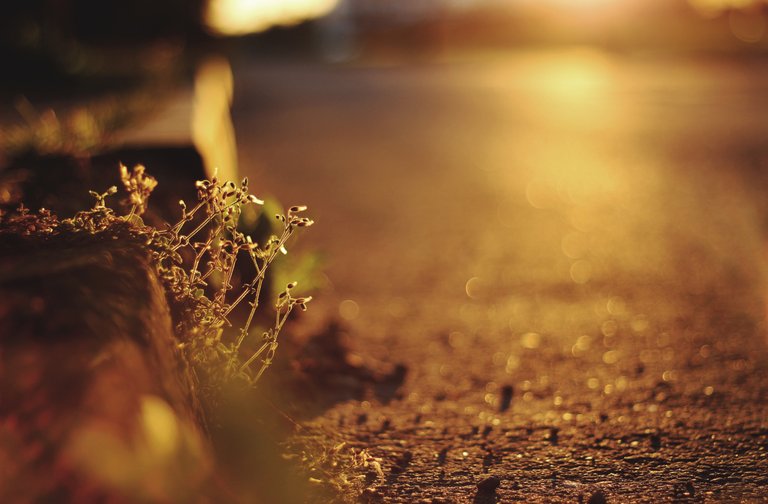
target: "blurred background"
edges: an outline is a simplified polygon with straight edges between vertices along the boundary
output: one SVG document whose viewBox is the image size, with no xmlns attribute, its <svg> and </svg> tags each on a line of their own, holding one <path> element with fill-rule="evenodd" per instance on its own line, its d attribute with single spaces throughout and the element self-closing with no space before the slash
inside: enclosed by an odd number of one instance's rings
<svg viewBox="0 0 768 504">
<path fill-rule="evenodd" d="M 452 413 L 452 400 L 469 422 L 492 422 L 500 384 L 509 382 L 520 422 L 548 426 L 626 407 L 624 418 L 638 432 L 647 426 L 664 426 L 671 433 L 694 417 L 703 431 L 722 420 L 704 413 L 718 400 L 717 408 L 735 412 L 732 418 L 763 419 L 768 212 L 768 2 L 762 0 L 12 0 L 0 6 L 0 207 L 13 208 L 22 201 L 66 214 L 89 205 L 86 189 L 108 187 L 118 162 L 146 164 L 171 208 L 192 182 L 218 169 L 224 179 L 247 175 L 257 196 L 273 195 L 286 205 L 307 204 L 317 225 L 301 236 L 301 253 L 286 257 L 306 290 L 319 292 L 306 319 L 315 329 L 294 330 L 291 337 L 310 338 L 329 318 L 340 321 L 333 335 L 344 347 L 345 371 L 401 362 L 401 400 L 388 411 L 397 424 L 397 415 Z M 371 413 L 371 398 L 359 389 L 344 398 L 348 378 L 321 382 L 319 394 L 332 390 L 341 398 L 367 399 L 339 413 L 313 410 L 332 430 L 342 429 L 344 416 L 362 418 Z M 443 440 L 469 428 L 457 420 L 443 431 Z M 280 405 L 299 418 L 304 407 L 300 401 Z M 655 392 L 659 382 L 670 390 L 671 401 Z M 344 427 L 351 438 L 366 424 Z M 326 377 L 339 369 L 318 365 Z M 549 474 L 540 495 L 548 496 Z"/>
<path fill-rule="evenodd" d="M 161 181 L 157 199 L 168 202 L 166 217 L 170 219 L 179 194 L 191 197 L 186 183 L 218 170 L 223 179 L 248 175 L 257 194 L 272 194 L 287 204 L 308 204 L 318 224 L 303 239 L 313 254 L 287 260 L 309 288 L 327 290 L 316 304 L 319 320 L 331 314 L 377 341 L 396 329 L 423 335 L 489 310 L 507 310 L 523 301 L 557 319 L 564 313 L 546 299 L 530 301 L 542 292 L 560 293 L 575 303 L 584 296 L 642 298 L 648 286 L 674 286 L 683 293 L 735 288 L 762 314 L 768 156 L 768 4 L 761 0 L 234 0 L 102 2 L 90 0 L 20 0 L 4 3 L 0 20 L 0 52 L 4 77 L 0 83 L 0 205 L 13 209 L 25 195 L 28 207 L 43 206 L 67 214 L 89 204 L 83 186 L 106 187 L 118 161 L 144 164 Z M 506 324 L 513 332 L 540 319 L 534 318 Z M 389 356 L 395 347 L 369 347 Z"/>
</svg>

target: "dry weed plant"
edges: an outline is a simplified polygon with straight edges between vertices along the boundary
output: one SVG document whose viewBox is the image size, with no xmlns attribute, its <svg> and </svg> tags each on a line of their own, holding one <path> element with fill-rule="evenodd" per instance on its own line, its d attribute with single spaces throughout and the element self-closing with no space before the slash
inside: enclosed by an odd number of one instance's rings
<svg viewBox="0 0 768 504">
<path fill-rule="evenodd" d="M 341 494 L 351 499 L 361 494 L 364 489 L 378 482 L 384 482 L 385 476 L 381 458 L 374 457 L 368 449 L 352 447 L 345 442 L 331 441 L 335 436 L 329 432 L 306 431 L 302 437 L 287 444 L 287 453 L 282 454 L 284 459 L 299 461 L 297 468 L 308 481 L 337 495 Z"/>
<path fill-rule="evenodd" d="M 198 386 L 205 399 L 213 399 L 231 380 L 243 380 L 253 385 L 271 364 L 278 346 L 278 335 L 295 307 L 305 310 L 312 297 L 294 296 L 295 282 L 289 283 L 277 298 L 272 326 L 252 337 L 262 289 L 269 268 L 278 255 L 286 252 L 286 243 L 297 229 L 311 226 L 314 221 L 302 216 L 305 206 L 295 206 L 275 216 L 282 225 L 282 233 L 270 235 L 262 245 L 239 231 L 236 224 L 245 205 L 261 205 L 264 201 L 249 193 L 247 177 L 238 184 L 219 181 L 216 176 L 196 183 L 198 202 L 190 208 L 180 200 L 181 216 L 178 222 L 163 229 L 145 225 L 141 217 L 147 208 L 147 200 L 158 182 L 139 164 L 131 170 L 121 164 L 120 175 L 126 198 L 127 215 L 118 215 L 106 202 L 119 191 L 115 185 L 102 193 L 90 191 L 95 200 L 93 207 L 70 218 L 60 220 L 48 210 L 42 209 L 35 214 L 22 206 L 14 214 L 0 215 L 0 229 L 23 235 L 46 235 L 68 233 L 102 234 L 139 240 L 150 252 L 158 274 L 167 291 L 183 353 L 192 364 Z M 248 306 L 244 322 L 236 329 L 230 319 L 234 309 Z M 249 279 L 232 281 L 242 260 L 251 265 Z"/>
</svg>

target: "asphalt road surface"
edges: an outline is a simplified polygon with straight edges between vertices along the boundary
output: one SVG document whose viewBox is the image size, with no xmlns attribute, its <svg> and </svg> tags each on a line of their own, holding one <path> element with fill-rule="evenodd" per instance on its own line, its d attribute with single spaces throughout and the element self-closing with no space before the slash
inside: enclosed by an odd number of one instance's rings
<svg viewBox="0 0 768 504">
<path fill-rule="evenodd" d="M 628 56 L 588 49 L 552 49 L 465 56 L 422 64 L 333 66 L 252 60 L 236 62 L 234 118 L 242 173 L 252 176 L 254 191 L 274 194 L 287 204 L 306 203 L 317 222 L 295 247 L 322 251 L 329 284 L 310 308 L 309 322 L 338 318 L 352 367 L 405 365 L 405 379 L 397 391 L 375 386 L 304 416 L 307 427 L 329 440 L 380 459 L 383 476 L 361 466 L 350 470 L 365 479 L 347 491 L 373 502 L 660 502 L 762 502 L 768 498 L 768 372 L 766 327 L 768 216 L 768 66 L 765 61 Z"/>
</svg>

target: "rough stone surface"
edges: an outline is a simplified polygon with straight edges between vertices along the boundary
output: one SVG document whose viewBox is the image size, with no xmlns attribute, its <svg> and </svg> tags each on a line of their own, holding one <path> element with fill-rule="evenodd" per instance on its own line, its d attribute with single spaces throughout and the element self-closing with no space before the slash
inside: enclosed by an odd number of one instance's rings
<svg viewBox="0 0 768 504">
<path fill-rule="evenodd" d="M 288 413 L 307 420 L 298 441 L 322 439 L 331 447 L 346 441 L 345 449 L 365 450 L 380 460 L 384 475 L 366 479 L 367 467 L 347 470 L 383 502 L 477 502 L 477 481 L 495 476 L 503 480 L 493 498 L 497 502 L 713 502 L 762 501 L 768 496 L 768 375 L 765 328 L 766 272 L 766 179 L 761 168 L 768 156 L 764 139 L 768 74 L 761 62 L 750 60 L 644 59 L 598 51 L 515 51 L 484 59 L 467 56 L 431 65 L 331 67 L 244 62 L 236 66 L 234 117 L 246 173 L 287 202 L 308 204 L 318 224 L 301 239 L 325 252 L 332 289 L 317 298 L 309 313 L 307 335 L 322 334 L 323 318 L 347 316 L 335 332 L 348 350 L 345 360 L 385 372 L 399 363 L 408 371 L 395 391 L 343 372 L 299 401 L 283 403 Z M 352 499 L 362 490 L 353 483 L 346 498 Z"/>
<path fill-rule="evenodd" d="M 177 351 L 166 297 L 142 249 L 135 244 L 83 234 L 52 237 L 21 237 L 0 231 L 0 433 L 0 502 L 79 502 L 194 501 L 207 484 L 212 467 L 210 449 L 187 372 Z"/>
</svg>

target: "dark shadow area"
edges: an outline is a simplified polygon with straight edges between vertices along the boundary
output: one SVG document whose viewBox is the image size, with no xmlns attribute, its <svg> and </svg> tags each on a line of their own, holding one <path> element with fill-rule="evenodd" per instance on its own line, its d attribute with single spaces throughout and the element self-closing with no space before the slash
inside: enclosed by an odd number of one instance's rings
<svg viewBox="0 0 768 504">
<path fill-rule="evenodd" d="M 287 342 L 283 344 L 270 373 L 264 379 L 264 383 L 261 387 L 276 404 L 298 420 L 316 417 L 337 404 L 352 400 L 369 400 L 385 405 L 394 399 L 400 398 L 399 392 L 407 375 L 406 365 L 381 362 L 362 362 L 354 352 L 349 342 L 349 331 L 339 321 L 330 321 L 322 332 L 313 335 L 303 342 Z"/>
</svg>

